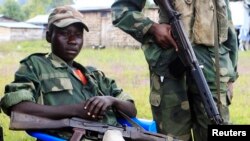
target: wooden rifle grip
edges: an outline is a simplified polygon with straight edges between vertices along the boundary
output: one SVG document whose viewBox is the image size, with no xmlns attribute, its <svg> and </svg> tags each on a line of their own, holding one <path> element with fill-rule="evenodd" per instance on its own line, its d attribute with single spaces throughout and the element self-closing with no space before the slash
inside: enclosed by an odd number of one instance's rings
<svg viewBox="0 0 250 141">
<path fill-rule="evenodd" d="M 70 141 L 80 141 L 82 137 L 82 136 L 86 134 L 86 130 L 81 128 L 73 128 L 74 133 L 73 134 L 71 138 L 70 137 Z"/>
</svg>

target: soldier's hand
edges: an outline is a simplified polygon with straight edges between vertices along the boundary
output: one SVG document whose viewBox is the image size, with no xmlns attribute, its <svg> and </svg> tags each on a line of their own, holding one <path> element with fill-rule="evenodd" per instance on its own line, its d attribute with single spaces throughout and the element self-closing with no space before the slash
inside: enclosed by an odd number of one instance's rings
<svg viewBox="0 0 250 141">
<path fill-rule="evenodd" d="M 100 119 L 108 109 L 108 108 L 112 106 L 114 102 L 114 98 L 110 96 L 97 96 L 93 97 L 89 99 L 85 102 L 84 109 L 88 111 L 87 114 L 93 118 L 94 119 Z"/>
<path fill-rule="evenodd" d="M 168 24 L 160 24 L 154 23 L 149 30 L 149 33 L 153 35 L 156 42 L 159 46 L 163 48 L 167 48 L 174 47 L 177 52 L 178 50 L 178 48 L 176 43 L 172 36 L 171 31 L 171 26 Z"/>
<path fill-rule="evenodd" d="M 96 120 L 94 119 L 90 116 L 89 117 L 87 109 L 83 108 L 85 107 L 85 102 L 80 102 L 82 103 L 77 104 L 76 103 L 74 108 L 72 108 L 72 111 L 75 111 L 72 113 L 74 113 L 78 114 L 74 116 L 78 117 L 88 120 Z"/>
</svg>

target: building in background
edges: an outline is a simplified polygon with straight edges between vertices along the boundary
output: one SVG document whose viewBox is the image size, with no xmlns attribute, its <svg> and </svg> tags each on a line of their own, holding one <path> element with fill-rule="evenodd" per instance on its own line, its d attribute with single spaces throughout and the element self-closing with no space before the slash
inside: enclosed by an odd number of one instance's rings
<svg viewBox="0 0 250 141">
<path fill-rule="evenodd" d="M 48 24 L 48 19 L 49 15 L 39 15 L 35 16 L 35 17 L 28 20 L 25 22 L 27 23 L 35 25 L 42 27 L 43 27 L 42 39 L 43 38 L 44 40 L 45 37 Z"/>
<path fill-rule="evenodd" d="M 2 14 L 0 14 L 0 22 L 17 22 L 17 20 L 7 17 Z"/>
<path fill-rule="evenodd" d="M 13 41 L 30 40 L 35 40 L 42 39 L 43 27 L 30 24 L 22 22 L 0 22 L 0 41 Z"/>
<path fill-rule="evenodd" d="M 84 47 L 94 47 L 98 46 L 103 47 L 103 46 L 108 47 L 132 47 L 139 48 L 141 44 L 131 37 L 126 34 L 121 30 L 117 28 L 112 25 L 111 12 L 110 6 L 90 7 L 85 7 L 81 4 L 76 4 L 72 6 L 79 10 L 83 15 L 83 19 L 88 26 L 90 31 L 85 34 L 84 39 Z M 8 26 L 3 27 L 3 23 L 0 27 L 0 40 L 15 39 L 24 39 L 27 37 L 27 40 L 33 39 L 29 37 L 35 35 L 34 38 L 38 39 L 42 38 L 44 39 L 47 26 L 48 15 L 38 15 L 26 21 L 26 23 L 34 25 L 29 27 L 29 29 L 27 25 L 25 30 L 18 30 L 23 32 L 27 31 L 31 36 L 16 37 L 23 34 L 17 34 L 17 28 L 14 28 L 12 24 Z M 244 22 L 244 18 L 243 1 L 231 1 L 230 6 L 232 13 L 232 17 L 235 28 L 239 32 Z M 156 7 L 144 9 L 145 15 L 148 15 L 153 21 L 158 22 L 158 8 Z M 17 22 L 2 15 L 0 15 L 0 22 Z M 10 37 L 10 32 L 14 32 L 15 38 Z M 3 32 L 3 28 L 5 27 L 5 32 Z M 36 36 L 34 31 L 37 31 Z M 37 28 L 31 28 L 35 26 Z M 8 30 L 8 32 L 6 28 L 10 29 Z M 6 33 L 7 35 L 2 34 Z"/>
<path fill-rule="evenodd" d="M 138 48 L 142 45 L 140 43 L 130 36 L 129 36 L 121 30 L 113 26 L 112 23 L 111 11 L 110 7 L 98 7 L 90 8 L 92 7 L 85 8 L 87 7 L 81 7 L 79 5 L 74 7 L 79 10 L 83 15 L 83 21 L 85 21 L 87 26 L 89 27 L 89 32 L 86 32 L 84 38 L 84 46 L 87 47 L 99 46 L 104 47 L 102 46 L 111 47 L 131 47 Z M 158 8 L 156 7 L 154 8 L 145 9 L 144 12 L 152 19 L 156 22 L 158 21 Z"/>
</svg>

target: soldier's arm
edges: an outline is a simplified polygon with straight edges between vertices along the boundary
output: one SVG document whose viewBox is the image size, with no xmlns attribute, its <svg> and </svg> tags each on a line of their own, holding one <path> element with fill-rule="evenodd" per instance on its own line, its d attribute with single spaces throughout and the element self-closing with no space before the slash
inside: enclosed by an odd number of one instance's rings
<svg viewBox="0 0 250 141">
<path fill-rule="evenodd" d="M 142 11 L 145 5 L 146 1 L 147 0 L 116 0 L 112 6 L 111 5 L 112 13 L 112 17 L 114 26 L 118 27 L 124 31 L 129 34 L 138 41 L 141 42 L 143 41 L 143 36 L 146 35 L 146 34 L 154 22 L 147 17 L 143 15 Z"/>
<path fill-rule="evenodd" d="M 24 60 L 23 59 L 19 68 L 15 74 L 15 78 L 13 82 L 5 86 L 5 94 L 3 98 L 1 100 L 1 107 L 6 114 L 9 116 L 12 110 L 35 115 L 40 116 L 42 116 L 55 119 L 58 118 L 65 118 L 74 116 L 78 117 L 87 118 L 90 116 L 86 116 L 86 113 L 83 107 L 83 103 L 78 104 L 74 105 L 62 106 L 46 106 L 39 104 L 37 104 L 40 94 L 40 82 L 39 78 L 35 75 L 34 70 L 35 69 L 31 69 L 32 64 L 30 61 Z"/>
<path fill-rule="evenodd" d="M 60 119 L 65 118 L 78 117 L 86 119 L 93 119 L 91 116 L 87 115 L 87 111 L 82 107 L 84 107 L 83 104 L 85 103 L 67 105 L 53 106 L 43 105 L 28 101 L 23 101 L 11 107 L 11 111 L 14 111 L 29 114 L 44 117 L 52 119 Z"/>
<path fill-rule="evenodd" d="M 133 98 L 128 94 L 122 91 L 124 90 L 120 88 L 117 85 L 115 80 L 108 77 L 101 71 L 96 69 L 92 69 L 91 72 L 92 75 L 96 80 L 98 82 L 99 92 L 101 96 L 98 96 L 92 97 L 86 101 L 85 106 L 86 110 L 92 115 L 96 117 L 101 116 L 103 116 L 108 109 L 108 108 L 112 107 L 113 109 L 118 110 L 122 112 L 131 117 L 135 117 L 137 113 Z"/>
<path fill-rule="evenodd" d="M 228 17 L 229 23 L 228 21 L 229 26 L 228 33 L 228 39 L 225 43 L 226 47 L 228 47 L 230 49 L 229 53 L 232 64 L 232 65 L 234 68 L 234 72 L 230 79 L 230 82 L 235 82 L 238 77 L 238 72 L 237 68 L 238 62 L 238 51 L 237 36 L 232 20 L 232 16 L 230 7 L 229 6 L 229 0 L 225 0 L 227 5 Z"/>
</svg>

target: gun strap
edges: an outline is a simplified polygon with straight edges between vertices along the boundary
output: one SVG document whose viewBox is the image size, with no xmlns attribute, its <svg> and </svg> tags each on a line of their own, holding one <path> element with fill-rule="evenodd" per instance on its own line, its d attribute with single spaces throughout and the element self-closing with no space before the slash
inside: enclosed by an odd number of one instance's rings
<svg viewBox="0 0 250 141">
<path fill-rule="evenodd" d="M 220 70 L 219 55 L 220 55 L 219 52 L 219 46 L 220 48 L 219 44 L 218 29 L 217 12 L 217 5 L 215 1 L 216 0 L 213 0 L 214 8 L 214 20 L 215 24 L 214 29 L 215 30 L 214 33 L 214 44 L 215 48 L 214 46 L 215 59 L 216 75 L 216 89 L 218 101 L 217 100 L 217 105 L 219 113 L 221 113 L 221 107 L 220 90 Z"/>
<path fill-rule="evenodd" d="M 136 127 L 142 130 L 146 130 L 144 128 L 139 125 L 139 124 L 134 121 L 127 115 L 121 111 L 119 110 L 116 111 L 125 119 L 134 127 Z"/>
<path fill-rule="evenodd" d="M 3 129 L 0 125 L 0 141 L 4 141 L 3 134 Z"/>
<path fill-rule="evenodd" d="M 73 134 L 71 138 L 70 137 L 70 141 L 80 141 L 82 137 L 82 136 L 86 134 L 86 130 L 81 128 L 73 128 L 74 133 Z"/>
</svg>

